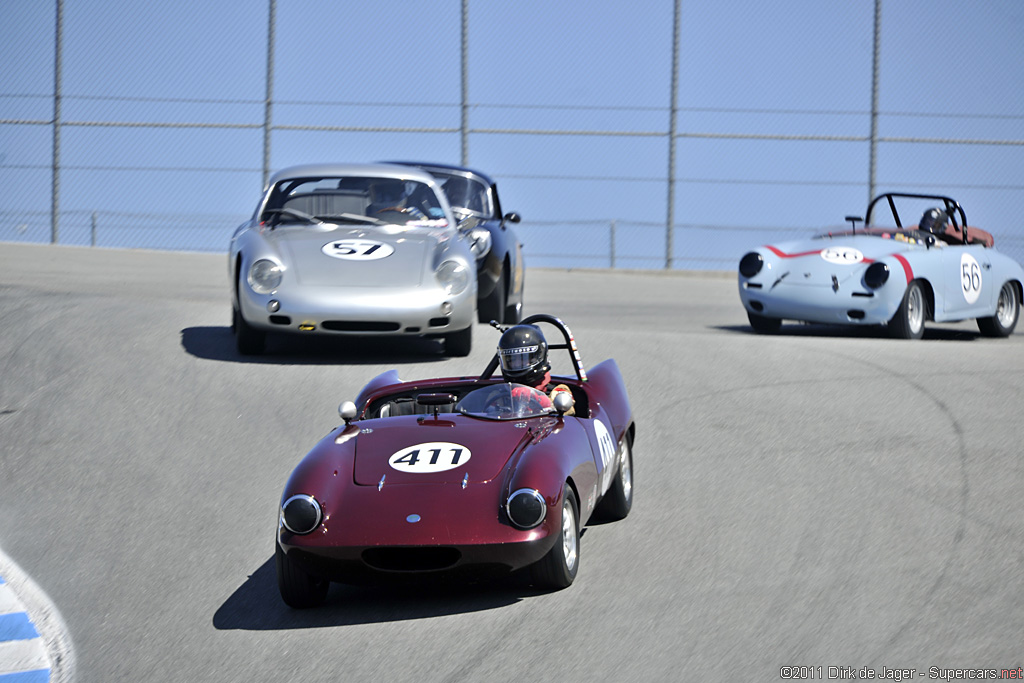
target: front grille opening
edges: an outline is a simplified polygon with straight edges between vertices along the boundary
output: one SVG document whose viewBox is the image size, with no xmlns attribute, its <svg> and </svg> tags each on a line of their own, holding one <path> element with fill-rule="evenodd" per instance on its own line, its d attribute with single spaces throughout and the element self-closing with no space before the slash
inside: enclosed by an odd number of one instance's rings
<svg viewBox="0 0 1024 683">
<path fill-rule="evenodd" d="M 321 325 L 322 329 L 341 332 L 385 332 L 398 331 L 401 327 L 399 323 L 391 322 L 363 321 L 324 321 Z"/>
<path fill-rule="evenodd" d="M 761 302 L 751 300 L 749 304 L 751 308 L 758 312 L 762 312 L 765 308 Z"/>
<path fill-rule="evenodd" d="M 443 570 L 455 566 L 461 558 L 461 554 L 458 549 L 449 547 L 426 547 L 412 548 L 386 547 L 384 548 L 371 548 L 362 552 L 362 559 L 366 564 L 378 570 L 399 572 L 404 571 L 414 572 Z"/>
<path fill-rule="evenodd" d="M 433 318 L 429 320 L 429 327 L 446 327 L 449 323 L 449 318 L 439 317 L 437 318 Z"/>
<path fill-rule="evenodd" d="M 279 315 L 272 315 L 268 318 L 272 324 L 279 325 L 291 325 L 291 319 L 289 316 Z"/>
<path fill-rule="evenodd" d="M 850 319 L 854 319 L 859 320 L 865 318 L 865 311 L 856 309 L 852 309 L 847 312 L 847 314 Z"/>
</svg>

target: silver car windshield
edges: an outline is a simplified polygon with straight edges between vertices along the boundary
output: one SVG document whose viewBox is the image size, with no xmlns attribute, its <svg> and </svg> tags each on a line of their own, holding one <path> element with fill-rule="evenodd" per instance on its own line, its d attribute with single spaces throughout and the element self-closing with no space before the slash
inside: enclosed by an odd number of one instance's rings
<svg viewBox="0 0 1024 683">
<path fill-rule="evenodd" d="M 467 394 L 455 405 L 455 411 L 463 414 L 486 419 L 501 420 L 521 419 L 546 415 L 553 413 L 554 409 L 551 399 L 539 389 L 516 383 L 504 383 L 481 388 Z"/>
<path fill-rule="evenodd" d="M 447 174 L 431 168 L 431 173 L 441 182 L 442 188 L 453 210 L 458 213 L 489 217 L 494 213 L 488 188 L 485 184 L 473 178 L 456 174 Z"/>
<path fill-rule="evenodd" d="M 303 223 L 316 224 L 341 222 L 422 227 L 446 227 L 448 223 L 439 197 L 432 187 L 419 181 L 374 177 L 318 177 L 314 178 L 291 178 L 283 180 L 274 186 L 260 217 L 260 221 L 274 225 L 288 223 Z"/>
</svg>

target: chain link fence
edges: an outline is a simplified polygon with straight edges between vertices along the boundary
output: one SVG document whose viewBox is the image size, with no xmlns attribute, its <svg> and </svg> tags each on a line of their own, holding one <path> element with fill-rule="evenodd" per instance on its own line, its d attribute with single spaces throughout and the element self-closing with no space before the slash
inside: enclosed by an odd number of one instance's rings
<svg viewBox="0 0 1024 683">
<path fill-rule="evenodd" d="M 231 233 L 252 211 L 268 172 L 299 162 L 400 159 L 466 163 L 496 177 L 506 209 L 517 211 L 529 266 L 731 270 L 745 249 L 841 225 L 845 215 L 862 213 L 871 194 L 887 190 L 947 194 L 961 201 L 971 222 L 996 234 L 997 247 L 1024 262 L 1024 228 L 1015 217 L 1024 195 L 1024 62 L 1018 56 L 1024 9 L 1012 0 L 985 0 L 966 9 L 956 0 L 824 2 L 797 0 L 761 5 L 735 0 L 707 3 L 659 0 L 644 7 L 529 1 L 499 5 L 478 0 L 383 1 L 364 7 L 321 0 L 229 0 L 198 8 L 97 0 L 9 0 L 0 36 L 0 82 L 0 179 L 6 190 L 0 209 L 0 241 L 224 252 Z"/>
</svg>

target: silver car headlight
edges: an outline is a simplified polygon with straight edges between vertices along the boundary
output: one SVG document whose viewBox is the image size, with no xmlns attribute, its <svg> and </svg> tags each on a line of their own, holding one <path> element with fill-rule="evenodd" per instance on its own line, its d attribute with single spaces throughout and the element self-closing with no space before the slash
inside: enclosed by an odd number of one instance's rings
<svg viewBox="0 0 1024 683">
<path fill-rule="evenodd" d="M 442 263 L 438 268 L 435 273 L 436 278 L 441 287 L 445 290 L 447 294 L 454 296 L 461 294 L 468 286 L 470 279 L 470 273 L 469 269 L 466 265 L 456 261 L 449 260 Z"/>
<path fill-rule="evenodd" d="M 479 259 L 486 255 L 491 249 L 492 240 L 490 231 L 485 228 L 474 228 L 468 232 L 471 251 L 475 258 Z"/>
<path fill-rule="evenodd" d="M 249 270 L 247 280 L 251 288 L 256 292 L 260 294 L 268 294 L 275 290 L 281 283 L 283 274 L 283 270 L 280 265 L 270 260 L 262 259 L 253 263 Z"/>
</svg>

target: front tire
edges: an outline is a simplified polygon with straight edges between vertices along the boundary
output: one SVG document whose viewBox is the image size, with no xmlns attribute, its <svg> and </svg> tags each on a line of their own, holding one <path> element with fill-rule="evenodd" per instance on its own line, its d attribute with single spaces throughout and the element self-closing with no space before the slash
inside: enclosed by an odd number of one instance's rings
<svg viewBox="0 0 1024 683">
<path fill-rule="evenodd" d="M 991 337 L 1002 338 L 1008 337 L 1014 330 L 1019 318 L 1021 301 L 1017 286 L 1012 282 L 1005 282 L 1000 290 L 996 308 L 995 315 L 991 317 L 978 318 L 977 321 L 979 329 L 983 335 Z"/>
<path fill-rule="evenodd" d="M 632 453 L 630 436 L 626 436 L 623 443 L 623 447 L 618 462 L 618 470 L 611 485 L 598 506 L 597 511 L 601 518 L 608 521 L 618 521 L 628 516 L 633 502 Z"/>
<path fill-rule="evenodd" d="M 889 332 L 892 337 L 898 339 L 915 340 L 923 338 L 926 314 L 926 297 L 920 284 L 916 281 L 912 281 L 908 286 L 900 305 L 893 317 L 888 324 Z"/>
<path fill-rule="evenodd" d="M 445 351 L 449 356 L 458 357 L 465 357 L 470 354 L 472 346 L 472 326 L 451 334 L 445 335 L 444 339 L 445 347 Z"/>
<path fill-rule="evenodd" d="M 554 544 L 545 556 L 531 567 L 532 581 L 536 587 L 547 590 L 560 590 L 572 585 L 578 571 L 580 554 L 579 509 L 575 495 L 571 487 L 566 483 L 563 491 L 559 532 Z"/>
<path fill-rule="evenodd" d="M 279 544 L 275 541 L 275 560 L 279 591 L 284 602 L 290 607 L 297 609 L 305 609 L 321 605 L 326 599 L 330 583 L 328 580 L 314 577 L 308 574 L 287 557 Z"/>
<path fill-rule="evenodd" d="M 251 326 L 245 321 L 238 308 L 233 308 L 233 312 L 232 329 L 234 333 L 236 343 L 236 347 L 239 353 L 243 355 L 257 355 L 262 354 L 265 349 L 266 337 L 266 333 Z"/>
<path fill-rule="evenodd" d="M 771 334 L 776 333 L 781 329 L 782 319 L 771 318 L 747 311 L 749 322 L 754 331 L 760 334 Z"/>
</svg>

